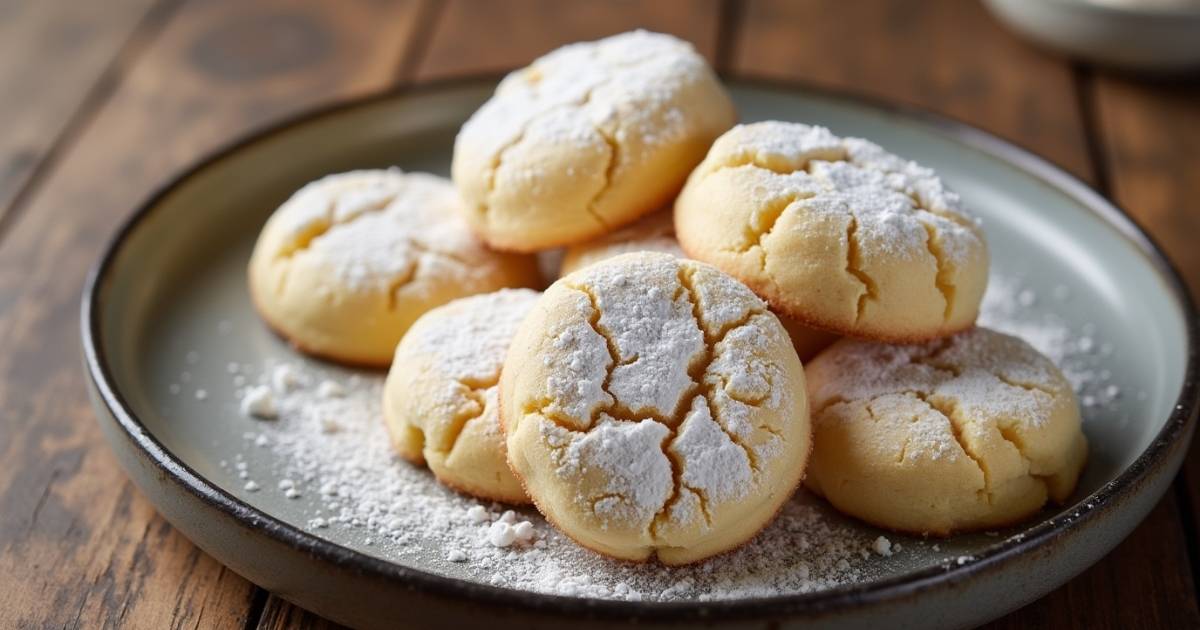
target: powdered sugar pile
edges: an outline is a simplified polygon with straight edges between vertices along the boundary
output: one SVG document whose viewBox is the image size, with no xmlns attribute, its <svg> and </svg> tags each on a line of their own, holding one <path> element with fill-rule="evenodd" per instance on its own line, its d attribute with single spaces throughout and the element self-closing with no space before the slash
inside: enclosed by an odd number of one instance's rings
<svg viewBox="0 0 1200 630">
<path fill-rule="evenodd" d="M 304 504 L 306 517 L 300 525 L 318 535 L 335 529 L 367 544 L 379 557 L 440 572 L 467 571 L 474 580 L 504 587 L 564 595 L 637 600 L 707 600 L 806 592 L 869 579 L 875 537 L 831 522 L 806 498 L 790 501 L 772 524 L 743 548 L 688 567 L 669 568 L 653 563 L 637 565 L 609 560 L 582 548 L 560 534 L 530 508 L 510 510 L 500 504 L 484 504 L 441 486 L 428 471 L 398 460 L 392 453 L 380 414 L 381 375 L 353 375 L 299 361 L 265 366 L 244 392 L 260 386 L 269 388 L 279 416 L 274 421 L 245 417 L 245 449 L 270 449 L 275 465 L 269 470 L 256 469 L 241 453 L 224 465 L 244 487 L 253 484 L 255 492 L 275 492 Z M 281 369 L 292 373 L 298 384 L 288 389 L 276 389 L 270 381 Z M 342 396 L 332 396 L 321 383 L 335 383 L 345 391 Z"/>
</svg>

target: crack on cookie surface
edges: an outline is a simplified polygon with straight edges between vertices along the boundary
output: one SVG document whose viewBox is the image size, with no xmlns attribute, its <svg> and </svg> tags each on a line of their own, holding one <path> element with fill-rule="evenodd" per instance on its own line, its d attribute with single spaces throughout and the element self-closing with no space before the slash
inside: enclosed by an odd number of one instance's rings
<svg viewBox="0 0 1200 630">
<path fill-rule="evenodd" d="M 361 208 L 357 212 L 343 220 L 336 220 L 334 215 L 339 199 L 335 197 L 329 199 L 319 221 L 315 221 L 297 234 L 293 234 L 287 243 L 274 256 L 275 260 L 287 259 L 309 248 L 313 242 L 336 227 L 348 225 L 365 216 L 383 211 L 391 205 L 401 194 L 391 193 Z"/>
<path fill-rule="evenodd" d="M 805 205 L 832 217 L 850 217 L 852 222 L 848 232 L 856 231 L 860 217 L 872 235 L 881 231 L 868 216 L 834 201 L 838 196 L 868 187 L 879 192 L 902 196 L 909 207 L 902 212 L 905 229 L 916 228 L 908 222 L 916 221 L 927 233 L 924 246 L 919 249 L 915 238 L 904 244 L 904 250 L 890 254 L 900 257 L 930 255 L 936 267 L 931 283 L 944 301 L 939 328 L 954 318 L 961 319 L 956 301 L 962 297 L 955 280 L 960 269 L 955 265 L 961 252 L 972 252 L 985 244 L 975 222 L 963 213 L 953 192 L 944 190 L 937 175 L 906 160 L 885 153 L 890 159 L 878 159 L 869 153 L 855 152 L 851 147 L 856 138 L 839 138 L 840 147 L 822 146 L 807 154 L 788 156 L 773 154 L 761 138 L 750 136 L 730 154 L 713 157 L 702 178 L 730 169 L 757 169 L 766 173 L 767 186 L 789 201 L 782 204 L 774 198 L 764 203 L 751 196 L 739 245 L 717 245 L 716 252 L 738 255 L 759 250 L 757 277 L 748 279 L 756 290 L 763 284 L 774 286 L 773 295 L 779 296 L 778 279 L 768 272 L 768 260 L 774 252 L 762 243 L 781 215 L 798 200 L 814 198 L 814 203 Z M 861 283 L 865 292 L 857 296 L 854 320 L 837 324 L 841 327 L 872 326 L 871 318 L 863 320 L 866 303 L 892 291 L 890 284 L 879 285 L 866 275 L 863 265 L 848 261 L 845 272 Z M 858 181 L 856 177 L 844 178 L 847 171 L 881 175 L 877 180 Z M 735 185 L 758 186 L 758 178 L 735 179 Z M 771 218 L 764 230 L 754 224 L 763 217 Z M 802 142 L 794 137 L 782 136 L 774 140 L 782 142 Z M 859 250 L 854 234 L 849 234 L 850 249 Z M 932 186 L 932 192 L 925 191 L 921 186 Z M 870 211 L 891 212 L 881 207 Z M 852 250 L 846 257 L 853 258 L 857 255 Z M 820 203 L 827 197 L 831 203 Z"/>
<path fill-rule="evenodd" d="M 448 457 L 455 449 L 463 432 L 468 424 L 483 417 L 487 410 L 487 390 L 498 385 L 499 375 L 497 374 L 490 385 L 479 387 L 473 386 L 458 378 L 456 382 L 466 390 L 461 393 L 478 406 L 478 411 L 474 413 L 463 414 L 452 418 L 449 428 L 448 440 L 449 444 L 447 448 L 437 451 Z"/>
<path fill-rule="evenodd" d="M 522 142 L 533 124 L 562 109 L 571 109 L 584 110 L 590 103 L 595 93 L 614 83 L 614 79 L 610 78 L 590 87 L 578 100 L 558 103 L 531 116 L 522 123 L 521 128 L 512 140 L 502 146 L 493 158 L 486 175 L 486 184 L 483 203 L 478 205 L 478 212 L 486 218 L 491 211 L 491 198 L 496 189 L 495 181 L 497 173 L 503 164 L 505 154 Z M 614 173 L 619 164 L 620 150 L 620 143 L 598 124 L 593 122 L 592 127 L 595 132 L 609 148 L 609 158 L 605 168 L 603 185 L 584 206 L 584 210 L 605 230 L 611 229 L 610 223 L 595 209 L 596 202 L 605 195 L 611 187 Z"/>
<path fill-rule="evenodd" d="M 996 378 L 1005 384 L 1017 388 L 1022 389 L 1032 394 L 1041 393 L 1053 398 L 1062 393 L 1036 383 L 1021 381 L 1013 379 L 998 371 L 992 373 Z"/>
<path fill-rule="evenodd" d="M 963 435 L 964 428 L 973 422 L 971 421 L 956 417 L 957 408 L 949 401 L 919 392 L 910 392 L 914 397 L 924 403 L 932 410 L 942 415 L 948 422 L 952 436 L 964 454 L 974 462 L 983 475 L 984 486 L 978 493 L 990 506 L 992 502 L 992 485 L 990 475 L 984 459 L 972 449 Z"/>
<path fill-rule="evenodd" d="M 681 265 L 676 268 L 677 285 L 670 301 L 680 303 L 680 312 L 689 312 L 693 323 L 703 337 L 703 351 L 688 357 L 687 375 L 691 382 L 683 391 L 669 415 L 643 412 L 633 414 L 610 390 L 614 370 L 618 365 L 637 362 L 638 356 L 628 357 L 622 362 L 616 334 L 603 325 L 600 295 L 595 287 L 582 282 L 565 285 L 569 289 L 579 292 L 587 299 L 585 321 L 603 342 L 608 358 L 600 390 L 609 398 L 593 410 L 586 427 L 579 430 L 580 420 L 554 417 L 556 405 L 552 398 L 526 403 L 523 415 L 538 413 L 550 422 L 579 434 L 585 434 L 600 423 L 610 421 L 638 423 L 652 421 L 662 424 L 667 430 L 659 449 L 670 465 L 672 487 L 670 493 L 658 508 L 647 507 L 654 512 L 645 523 L 650 540 L 660 543 L 659 530 L 684 500 L 698 507 L 696 513 L 711 527 L 713 517 L 707 493 L 684 482 L 684 470 L 687 463 L 671 449 L 679 437 L 680 429 L 696 397 L 701 397 L 712 422 L 725 438 L 744 453 L 753 484 L 760 481 L 761 463 L 755 450 L 730 429 L 717 404 L 717 388 L 724 388 L 721 374 L 709 373 L 720 353 L 719 348 L 729 334 L 747 325 L 754 325 L 754 318 L 767 314 L 765 305 L 747 304 L 747 312 L 728 322 L 706 326 L 702 302 L 692 284 L 691 269 Z M 595 512 L 598 499 L 630 500 L 620 492 L 609 492 L 603 497 L 582 497 Z M 784 434 L 770 426 L 749 424 L 752 431 L 762 430 L 780 440 Z M 730 399 L 751 408 L 762 408 L 762 400 L 746 402 L 729 395 Z M 683 309 L 682 299 L 686 299 L 690 309 Z M 774 388 L 776 380 L 769 379 L 770 386 Z"/>
<path fill-rule="evenodd" d="M 793 191 L 772 201 L 762 209 L 759 218 L 760 227 L 747 223 L 743 228 L 743 237 L 746 242 L 743 246 L 733 251 L 740 254 L 747 253 L 757 247 L 761 253 L 760 265 L 765 271 L 767 251 L 762 242 L 769 236 L 784 213 L 797 202 L 814 196 L 800 191 Z"/>
<path fill-rule="evenodd" d="M 863 291 L 857 298 L 855 324 L 862 318 L 866 305 L 869 301 L 878 298 L 878 289 L 875 283 L 862 268 L 861 254 L 857 237 L 858 223 L 857 217 L 851 214 L 846 233 L 847 243 L 847 253 L 845 271 L 859 281 L 863 287 Z"/>
<path fill-rule="evenodd" d="M 696 325 L 705 336 L 705 355 L 697 365 L 689 369 L 689 374 L 702 393 L 713 420 L 732 442 L 745 451 L 752 470 L 757 477 L 759 467 L 756 454 L 733 433 L 727 427 L 715 402 L 715 385 L 707 378 L 710 366 L 717 357 L 717 347 L 732 331 L 749 324 L 753 317 L 761 313 L 761 309 L 757 312 L 753 309 L 741 320 L 724 326 L 715 333 L 710 332 L 703 322 L 703 311 L 693 285 L 691 275 L 680 265 L 679 270 L 679 280 L 692 307 L 692 315 Z"/>
<path fill-rule="evenodd" d="M 944 299 L 943 322 L 949 322 L 955 303 L 956 287 L 951 280 L 952 272 L 944 251 L 937 241 L 937 230 L 931 223 L 918 219 L 921 225 L 926 230 L 926 247 L 935 264 L 935 286 Z"/>
<path fill-rule="evenodd" d="M 594 125 L 595 131 L 609 147 L 609 157 L 604 172 L 604 184 L 586 204 L 585 209 L 605 230 L 611 229 L 608 222 L 596 209 L 596 204 L 610 189 L 615 171 L 618 166 L 620 157 L 620 144 L 604 129 L 598 125 Z"/>
</svg>

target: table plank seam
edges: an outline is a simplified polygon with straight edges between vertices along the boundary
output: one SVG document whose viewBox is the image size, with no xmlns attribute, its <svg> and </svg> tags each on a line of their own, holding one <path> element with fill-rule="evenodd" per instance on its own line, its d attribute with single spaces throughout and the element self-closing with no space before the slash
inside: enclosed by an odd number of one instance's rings
<svg viewBox="0 0 1200 630">
<path fill-rule="evenodd" d="M 1111 198 L 1112 193 L 1109 162 L 1103 146 L 1095 96 L 1096 84 L 1094 71 L 1088 66 L 1076 62 L 1071 64 L 1070 72 L 1083 132 L 1086 155 L 1092 167 L 1093 180 L 1092 185 L 1103 194 Z"/>
<path fill-rule="evenodd" d="M 159 0 L 143 16 L 80 102 L 48 149 L 32 168 L 28 177 L 14 195 L 7 209 L 0 208 L 0 242 L 4 242 L 5 237 L 41 186 L 46 177 L 67 154 L 88 127 L 128 73 L 134 62 L 164 28 L 183 0 Z"/>
<path fill-rule="evenodd" d="M 394 84 L 405 84 L 412 81 L 430 48 L 435 31 L 445 11 L 445 2 L 441 0 L 421 0 L 415 20 L 416 25 L 413 29 L 413 35 L 403 50 L 394 75 Z"/>
<path fill-rule="evenodd" d="M 1179 522 L 1184 531 L 1184 538 L 1187 559 L 1190 565 L 1192 577 L 1192 584 L 1196 601 L 1200 603 L 1200 528 L 1196 520 L 1196 508 L 1187 487 L 1186 471 L 1181 469 L 1172 484 L 1172 490 L 1176 495 L 1180 510 Z"/>
<path fill-rule="evenodd" d="M 262 627 L 263 619 L 266 609 L 266 605 L 271 592 L 255 584 L 255 586 L 247 614 L 244 630 L 253 630 Z"/>
<path fill-rule="evenodd" d="M 741 0 L 722 0 L 718 8 L 717 27 L 717 32 L 714 57 L 714 65 L 720 73 L 730 73 L 733 66 L 734 57 L 739 43 L 740 35 L 745 23 L 744 18 L 745 6 Z"/>
</svg>

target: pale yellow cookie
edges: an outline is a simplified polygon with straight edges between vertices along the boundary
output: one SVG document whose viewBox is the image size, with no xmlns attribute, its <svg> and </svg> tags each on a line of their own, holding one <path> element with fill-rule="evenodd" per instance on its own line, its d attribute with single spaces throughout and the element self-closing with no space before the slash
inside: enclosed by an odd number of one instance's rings
<svg viewBox="0 0 1200 630">
<path fill-rule="evenodd" d="M 651 251 L 665 253 L 681 257 L 687 257 L 676 240 L 672 212 L 662 211 L 648 216 L 630 225 L 592 240 L 567 248 L 562 263 L 560 274 L 566 275 L 589 265 L 621 254 L 640 251 Z M 799 357 L 806 361 L 838 339 L 838 335 L 806 326 L 786 316 L 779 316 L 780 320 L 789 334 Z"/>
<path fill-rule="evenodd" d="M 660 210 L 633 223 L 585 242 L 576 244 L 566 248 L 561 263 L 559 275 L 564 276 L 590 265 L 622 254 L 645 251 L 665 253 L 680 257 L 686 257 L 675 237 L 672 212 Z"/>
<path fill-rule="evenodd" d="M 1053 363 L 1022 340 L 981 327 L 954 336 L 918 345 L 901 346 L 846 339 L 835 344 L 807 365 L 808 387 L 813 406 L 814 454 L 806 483 L 843 512 L 882 527 L 910 533 L 942 535 L 1009 525 L 1036 513 L 1049 499 L 1062 504 L 1073 493 L 1088 451 L 1075 396 L 1070 385 Z"/>
<path fill-rule="evenodd" d="M 553 51 L 503 79 L 492 97 L 463 126 L 455 142 L 452 175 L 466 203 L 466 215 L 476 233 L 495 248 L 530 252 L 587 240 L 632 221 L 669 203 L 714 139 L 736 122 L 732 103 L 706 61 L 687 43 L 668 35 L 636 31 L 592 42 L 572 44 Z"/>
<path fill-rule="evenodd" d="M 458 299 L 422 314 L 398 345 L 383 393 L 383 412 L 394 447 L 401 456 L 415 464 L 427 464 L 439 480 L 455 489 L 482 498 L 513 503 L 528 503 L 524 490 L 506 464 L 504 440 L 499 424 L 497 395 L 500 372 L 509 345 L 520 323 L 541 294 L 527 289 L 510 289 Z"/>
<path fill-rule="evenodd" d="M 389 170 L 369 170 L 327 176 L 300 189 L 271 216 L 259 236 L 249 266 L 249 289 L 259 312 L 269 325 L 304 351 L 341 362 L 382 367 L 389 365 L 395 346 L 412 322 L 427 310 L 459 297 L 514 286 L 535 286 L 541 281 L 534 258 L 490 251 L 474 238 L 461 218 L 458 197 L 449 181 L 430 175 Z"/>
<path fill-rule="evenodd" d="M 958 195 L 946 189 L 934 171 L 894 156 L 867 140 L 837 137 L 824 128 L 793 123 L 763 122 L 735 127 L 716 141 L 704 162 L 694 171 L 675 205 L 676 236 L 689 256 L 714 265 L 741 280 L 777 309 L 802 323 L 846 335 L 895 342 L 922 341 L 968 328 L 975 320 L 987 281 L 988 255 L 983 233 L 962 210 Z"/>
<path fill-rule="evenodd" d="M 743 544 L 768 523 L 802 478 L 811 442 L 803 369 L 779 320 L 745 286 L 708 265 L 659 253 L 632 253 L 600 262 L 560 279 L 548 289 L 519 328 L 504 365 L 500 385 L 501 419 L 506 433 L 509 462 L 540 511 L 563 532 L 590 549 L 616 558 L 643 561 L 655 556 L 666 565 L 693 562 Z"/>
</svg>

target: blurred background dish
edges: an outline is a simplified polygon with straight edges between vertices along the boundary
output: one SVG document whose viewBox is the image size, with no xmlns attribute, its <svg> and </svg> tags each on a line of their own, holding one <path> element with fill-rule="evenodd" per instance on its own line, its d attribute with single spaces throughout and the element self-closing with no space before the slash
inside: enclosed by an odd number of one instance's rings
<svg viewBox="0 0 1200 630">
<path fill-rule="evenodd" d="M 1081 59 L 1128 70 L 1175 74 L 1200 69 L 1200 2 L 1193 0 L 985 0 L 984 4 L 1005 25 L 1036 43 Z"/>
</svg>

